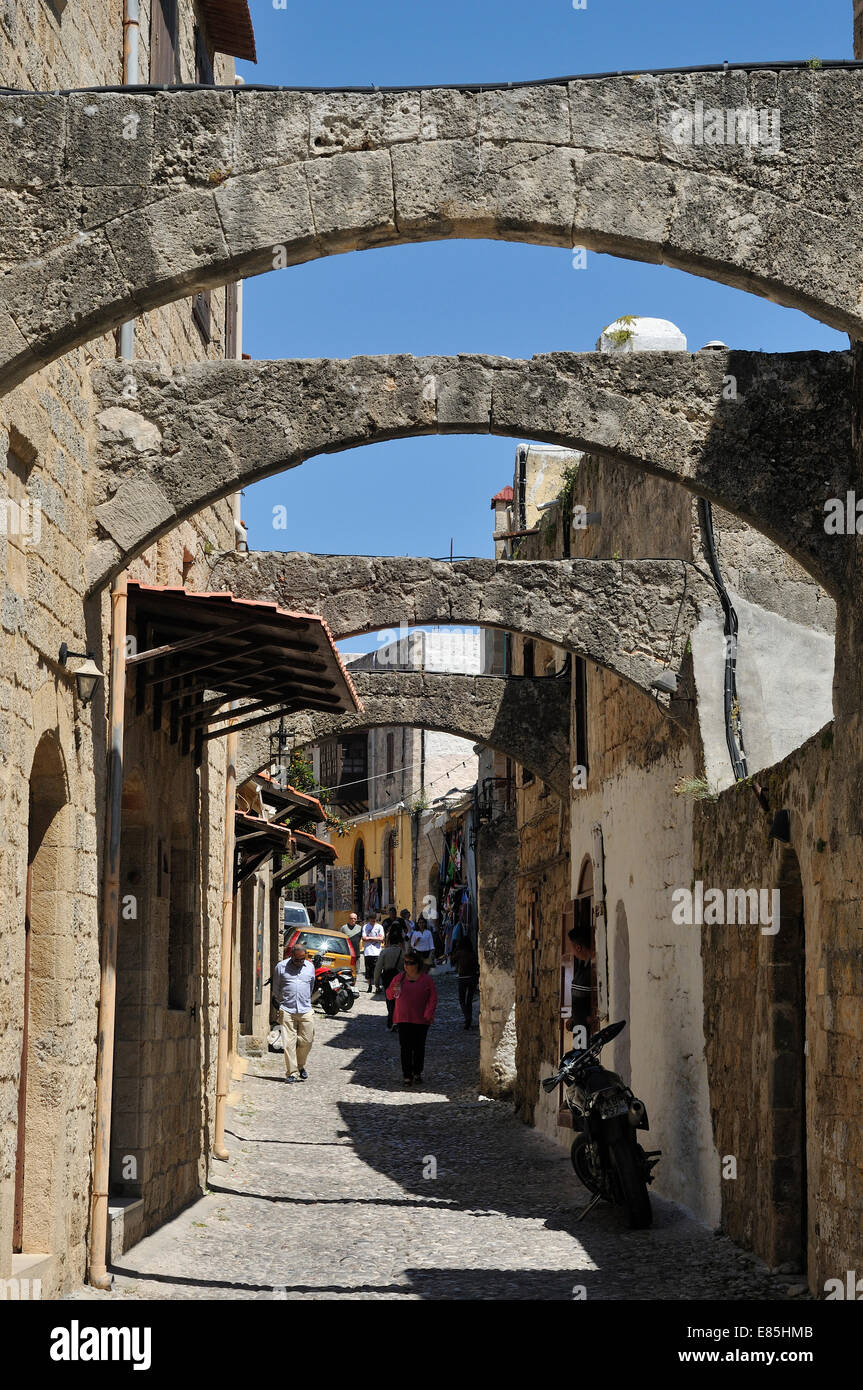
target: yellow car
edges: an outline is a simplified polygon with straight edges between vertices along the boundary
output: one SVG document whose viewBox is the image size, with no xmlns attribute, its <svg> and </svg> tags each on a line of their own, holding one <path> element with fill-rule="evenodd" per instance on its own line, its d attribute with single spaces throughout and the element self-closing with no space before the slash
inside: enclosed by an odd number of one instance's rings
<svg viewBox="0 0 863 1390">
<path fill-rule="evenodd" d="M 349 937 L 340 932 L 301 928 L 289 930 L 286 934 L 285 944 L 288 951 L 295 945 L 304 946 L 311 961 L 318 953 L 322 958 L 323 963 L 336 970 L 348 967 L 356 980 L 357 967 L 353 945 Z"/>
</svg>

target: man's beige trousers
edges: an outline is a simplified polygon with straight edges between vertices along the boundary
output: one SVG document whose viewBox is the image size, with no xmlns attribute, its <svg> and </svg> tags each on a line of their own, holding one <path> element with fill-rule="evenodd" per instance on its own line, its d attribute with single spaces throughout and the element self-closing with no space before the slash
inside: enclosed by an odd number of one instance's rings
<svg viewBox="0 0 863 1390">
<path fill-rule="evenodd" d="M 280 1020 L 286 1072 L 287 1076 L 294 1075 L 304 1067 L 314 1040 L 314 1013 L 291 1013 L 280 1009 Z"/>
</svg>

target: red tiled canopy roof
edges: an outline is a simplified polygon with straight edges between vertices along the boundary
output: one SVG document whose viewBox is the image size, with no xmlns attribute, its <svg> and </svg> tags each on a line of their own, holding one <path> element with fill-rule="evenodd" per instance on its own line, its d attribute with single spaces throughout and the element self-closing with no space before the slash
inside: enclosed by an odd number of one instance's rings
<svg viewBox="0 0 863 1390">
<path fill-rule="evenodd" d="M 142 714 L 148 691 L 152 688 L 154 724 L 161 721 L 163 705 L 171 708 L 174 722 L 180 721 L 185 743 L 194 735 L 197 749 L 207 740 L 227 733 L 229 715 L 238 731 L 304 708 L 333 713 L 361 710 L 361 704 L 326 622 L 318 615 L 283 610 L 274 603 L 235 598 L 227 592 L 193 593 L 183 588 L 128 582 L 130 620 L 136 628 L 138 650 L 126 663 L 136 677 L 137 712 Z"/>
<path fill-rule="evenodd" d="M 277 823 L 291 826 L 296 822 L 313 819 L 316 823 L 323 822 L 327 817 L 320 800 L 289 785 L 281 788 L 267 772 L 258 772 L 250 779 L 260 790 L 262 797 L 272 802 L 279 808 L 274 819 Z"/>
<path fill-rule="evenodd" d="M 292 855 L 294 851 L 293 834 L 288 828 L 260 818 L 238 809 L 235 813 L 236 852 L 235 873 L 235 890 L 252 874 L 262 867 L 275 853 Z"/>
<path fill-rule="evenodd" d="M 500 502 L 512 502 L 514 495 L 512 486 L 506 486 L 491 498 L 491 508 L 494 508 L 495 503 Z"/>
<path fill-rule="evenodd" d="M 273 876 L 274 885 L 283 880 L 292 880 L 301 876 L 318 865 L 332 865 L 338 858 L 336 849 L 332 844 L 306 832 L 294 830 L 291 834 L 298 851 L 304 851 L 303 858 Z"/>
</svg>

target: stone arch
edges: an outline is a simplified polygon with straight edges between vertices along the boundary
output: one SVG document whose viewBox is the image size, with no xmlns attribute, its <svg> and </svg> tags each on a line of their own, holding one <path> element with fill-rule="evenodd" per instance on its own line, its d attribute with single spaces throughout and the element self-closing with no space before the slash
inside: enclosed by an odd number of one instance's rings
<svg viewBox="0 0 863 1390">
<path fill-rule="evenodd" d="M 227 281 L 345 251 L 441 238 L 492 238 L 594 250 L 672 266 L 766 296 L 860 337 L 863 258 L 855 151 L 860 145 L 861 73 L 854 69 L 803 69 L 625 74 L 481 88 L 353 91 L 232 90 L 10 94 L 0 98 L 3 127 L 16 130 L 6 174 L 17 234 L 4 255 L 0 383 L 6 390 L 48 361 L 146 310 Z M 781 150 L 743 148 L 733 137 L 719 146 L 680 137 L 679 113 L 692 114 L 697 104 L 725 113 L 753 107 L 781 112 Z M 128 117 L 137 116 L 135 141 L 120 138 Z"/>
<path fill-rule="evenodd" d="M 74 824 L 65 759 L 55 734 L 49 730 L 41 736 L 34 753 L 29 783 L 28 842 L 26 881 L 20 906 L 24 931 L 21 1066 L 19 1077 L 17 1146 L 13 1226 L 13 1251 L 57 1253 L 53 1201 L 62 1181 L 64 1069 L 63 1021 L 69 1014 L 64 1002 L 72 988 L 75 971 L 70 916 L 63 909 L 62 889 L 74 876 Z"/>
<path fill-rule="evenodd" d="M 530 770 L 562 798 L 569 796 L 569 680 L 563 678 L 479 677 L 421 672 L 358 672 L 353 679 L 363 707 L 357 714 L 328 716 L 304 712 L 285 716 L 285 729 L 294 745 L 307 745 L 348 732 L 381 727 L 413 727 L 453 734 L 502 752 Z M 268 725 L 262 725 L 241 736 L 238 776 L 244 778 L 271 763 Z"/>
<path fill-rule="evenodd" d="M 592 560 L 439 562 L 420 558 L 344 556 L 258 551 L 246 553 L 223 552 L 211 571 L 209 585 L 236 595 L 322 615 L 338 640 L 373 632 L 381 634 L 382 651 L 403 639 L 410 628 L 433 625 L 496 628 L 550 643 L 614 672 L 649 695 L 658 669 L 680 671 L 693 625 L 709 612 L 718 614 L 715 593 L 696 566 L 675 560 Z"/>
<path fill-rule="evenodd" d="M 428 434 L 492 434 L 556 444 L 603 455 L 672 481 L 716 502 L 775 541 L 829 588 L 837 589 L 850 553 L 848 537 L 824 534 L 824 504 L 828 497 L 843 497 L 855 478 L 851 441 L 850 353 L 767 354 L 713 350 L 692 355 L 674 352 L 550 354 L 522 361 L 486 356 L 428 357 L 356 357 L 344 361 L 212 362 L 171 368 L 144 362 L 100 365 L 91 372 L 97 399 L 97 463 L 91 491 L 91 543 L 87 581 L 95 590 L 178 522 L 244 486 L 320 455 L 384 441 Z"/>
</svg>

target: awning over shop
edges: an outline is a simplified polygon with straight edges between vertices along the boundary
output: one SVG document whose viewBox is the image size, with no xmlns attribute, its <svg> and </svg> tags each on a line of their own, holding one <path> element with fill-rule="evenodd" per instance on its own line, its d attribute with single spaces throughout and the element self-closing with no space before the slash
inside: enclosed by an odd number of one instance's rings
<svg viewBox="0 0 863 1390">
<path fill-rule="evenodd" d="M 200 0 L 201 10 L 212 45 L 216 51 L 256 63 L 256 46 L 248 0 Z"/>
<path fill-rule="evenodd" d="M 256 785 L 264 799 L 278 809 L 272 819 L 277 823 L 293 828 L 305 822 L 313 821 L 318 825 L 326 819 L 326 814 L 320 801 L 315 797 L 299 791 L 291 786 L 280 787 L 268 773 L 258 773 L 248 780 Z"/>
<path fill-rule="evenodd" d="M 275 875 L 273 880 L 274 886 L 283 879 L 293 880 L 319 865 L 332 865 L 337 859 L 337 852 L 332 844 L 308 833 L 296 830 L 292 833 L 297 851 L 304 852 L 302 858 Z"/>
<path fill-rule="evenodd" d="M 276 853 L 290 855 L 294 854 L 293 836 L 288 829 L 239 810 L 235 815 L 235 836 L 236 852 L 235 875 L 235 891 L 249 877 L 259 869 Z"/>
<path fill-rule="evenodd" d="M 232 715 L 237 733 L 304 708 L 331 713 L 359 711 L 362 707 L 326 623 L 317 615 L 286 611 L 271 603 L 235 598 L 230 593 L 191 593 L 182 588 L 128 582 L 130 628 L 134 626 L 136 649 L 127 658 L 127 669 L 135 674 L 136 714 L 143 714 L 151 698 L 154 729 L 158 729 L 167 713 L 171 741 L 182 740 L 184 754 L 194 745 L 196 762 L 200 761 L 204 742 L 229 732 L 228 717 Z"/>
</svg>

